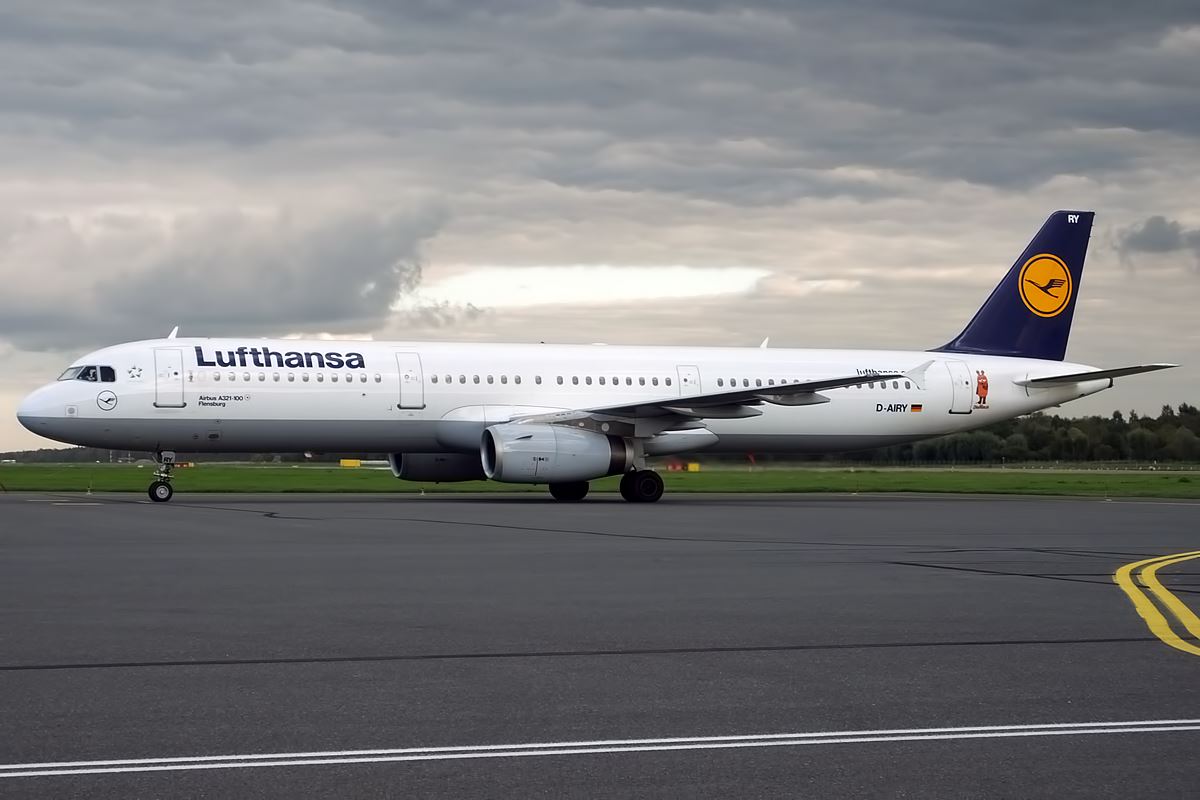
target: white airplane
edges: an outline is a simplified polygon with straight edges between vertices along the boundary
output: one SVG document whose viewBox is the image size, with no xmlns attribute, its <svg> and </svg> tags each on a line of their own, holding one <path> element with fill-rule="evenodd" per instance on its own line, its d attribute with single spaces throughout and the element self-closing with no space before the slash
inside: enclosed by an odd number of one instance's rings
<svg viewBox="0 0 1200 800">
<path fill-rule="evenodd" d="M 27 430 L 75 445 L 156 452 L 160 464 L 148 495 L 159 503 L 171 499 L 175 452 L 385 451 L 397 479 L 444 482 L 486 479 L 513 483 L 546 484 L 556 500 L 580 501 L 591 479 L 621 474 L 621 494 L 629 501 L 654 502 L 663 494 L 663 479 L 645 466 L 647 457 L 696 452 L 811 453 L 865 449 L 964 431 L 1089 395 L 1111 387 L 1115 378 L 1175 366 L 1161 363 L 1108 369 L 1063 362 L 1094 213 L 1061 210 L 1053 213 L 965 329 L 947 345 L 927 352 L 844 350 L 220 339 L 170 337 L 111 346 L 88 354 L 22 402 L 16 415 Z"/>
</svg>

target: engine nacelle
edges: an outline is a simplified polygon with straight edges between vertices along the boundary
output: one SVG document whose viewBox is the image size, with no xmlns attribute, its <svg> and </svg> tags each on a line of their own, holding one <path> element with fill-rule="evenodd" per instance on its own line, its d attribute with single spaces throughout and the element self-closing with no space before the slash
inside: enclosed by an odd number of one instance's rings
<svg viewBox="0 0 1200 800">
<path fill-rule="evenodd" d="M 449 453 L 394 453 L 388 455 L 388 461 L 395 477 L 404 480 L 430 482 L 452 482 L 482 480 L 486 478 L 479 458 L 473 454 Z"/>
<path fill-rule="evenodd" d="M 482 469 L 488 478 L 499 481 L 517 483 L 562 483 L 588 480 L 629 471 L 633 463 L 633 448 L 622 438 L 585 430 L 545 424 L 508 423 L 489 427 L 484 431 L 481 446 Z"/>
</svg>

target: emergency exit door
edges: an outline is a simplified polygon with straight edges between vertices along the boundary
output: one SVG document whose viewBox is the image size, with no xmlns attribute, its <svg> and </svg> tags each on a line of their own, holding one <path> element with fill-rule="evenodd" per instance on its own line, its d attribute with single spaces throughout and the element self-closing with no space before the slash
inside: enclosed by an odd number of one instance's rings
<svg viewBox="0 0 1200 800">
<path fill-rule="evenodd" d="M 700 379 L 699 369 L 695 366 L 685 366 L 681 365 L 677 367 L 680 390 L 680 396 L 689 396 L 696 395 L 701 393 Z"/>
<path fill-rule="evenodd" d="M 398 408 L 405 409 L 421 409 L 425 408 L 423 372 L 419 354 L 410 352 L 397 352 L 396 356 L 399 378 L 399 397 Z"/>
</svg>

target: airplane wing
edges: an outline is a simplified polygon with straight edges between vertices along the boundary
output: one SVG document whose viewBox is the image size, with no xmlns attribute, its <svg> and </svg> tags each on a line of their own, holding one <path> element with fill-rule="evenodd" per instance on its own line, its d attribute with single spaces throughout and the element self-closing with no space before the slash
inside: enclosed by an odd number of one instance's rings
<svg viewBox="0 0 1200 800">
<path fill-rule="evenodd" d="M 719 392 L 685 396 L 673 396 L 618 405 L 584 408 L 520 418 L 515 422 L 540 422 L 554 424 L 567 424 L 585 420 L 635 422 L 656 418 L 672 419 L 680 422 L 705 419 L 731 419 L 758 416 L 763 412 L 755 407 L 765 403 L 789 406 L 816 405 L 830 402 L 830 398 L 819 392 L 876 381 L 906 379 L 923 388 L 925 372 L 934 361 L 930 360 L 908 372 L 881 373 L 838 376 L 770 386 L 745 387 Z"/>
<path fill-rule="evenodd" d="M 1082 382 L 1103 379 L 1108 379 L 1144 373 L 1177 367 L 1177 364 L 1160 363 L 1156 364 L 1139 365 L 1103 370 L 1096 370 L 1084 372 L 1031 378 L 1014 381 L 1018 385 L 1033 388 L 1065 385 Z"/>
</svg>

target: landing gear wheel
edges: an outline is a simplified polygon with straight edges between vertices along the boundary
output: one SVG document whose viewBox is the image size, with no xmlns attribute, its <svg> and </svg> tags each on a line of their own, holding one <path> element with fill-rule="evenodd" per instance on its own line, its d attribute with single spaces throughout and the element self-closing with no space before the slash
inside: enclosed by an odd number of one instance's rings
<svg viewBox="0 0 1200 800">
<path fill-rule="evenodd" d="M 578 482 L 558 483 L 549 484 L 549 491 L 553 498 L 562 502 L 577 502 L 583 499 L 587 495 L 589 488 L 589 483 L 585 481 Z"/>
<path fill-rule="evenodd" d="M 148 494 L 151 500 L 157 502 L 167 502 L 173 497 L 173 488 L 169 483 L 160 480 L 152 483 L 148 490 Z"/>
<path fill-rule="evenodd" d="M 627 501 L 632 502 L 636 502 L 636 498 L 634 494 L 633 483 L 636 472 L 627 472 L 621 478 L 619 486 L 619 490 L 622 497 Z"/>
<path fill-rule="evenodd" d="M 633 502 L 656 502 L 661 498 L 664 492 L 664 484 L 662 478 L 652 470 L 638 470 L 623 477 L 621 483 L 621 494 L 627 500 Z"/>
</svg>

